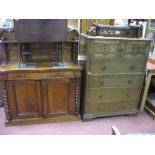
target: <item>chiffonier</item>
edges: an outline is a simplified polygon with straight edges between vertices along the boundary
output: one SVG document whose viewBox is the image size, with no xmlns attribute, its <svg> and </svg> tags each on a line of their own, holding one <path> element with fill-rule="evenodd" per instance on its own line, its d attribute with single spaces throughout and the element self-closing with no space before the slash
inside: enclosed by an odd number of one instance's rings
<svg viewBox="0 0 155 155">
<path fill-rule="evenodd" d="M 145 72 L 145 67 L 148 57 L 148 55 L 150 40 L 142 38 L 131 38 L 113 37 L 91 36 L 85 34 L 81 34 L 80 37 L 79 52 L 81 60 L 81 64 L 84 66 L 83 75 L 83 80 L 81 96 L 82 95 L 81 101 L 82 105 L 81 112 L 83 120 L 86 120 L 98 117 L 107 116 L 127 114 L 134 114 L 138 112 L 141 94 L 142 86 L 144 78 Z"/>
<path fill-rule="evenodd" d="M 67 121 L 80 120 L 80 95 L 81 77 L 81 73 L 82 67 L 76 64 L 76 60 L 65 59 L 65 54 L 69 51 L 66 51 L 66 42 L 65 42 L 67 31 L 67 20 L 63 19 L 53 19 L 51 20 L 47 19 L 43 20 L 39 19 L 34 20 L 24 19 L 14 20 L 15 30 L 15 39 L 16 44 L 14 50 L 5 49 L 8 56 L 4 64 L 0 68 L 0 82 L 3 82 L 3 103 L 5 111 L 6 117 L 6 125 L 30 124 L 33 123 L 54 122 Z M 0 43 L 4 44 L 9 48 L 9 43 L 7 40 Z M 77 47 L 76 40 L 73 45 Z M 68 40 L 67 47 L 71 46 L 70 45 Z M 72 53 L 75 48 L 71 47 Z M 77 59 L 73 55 L 75 54 L 71 54 L 74 59 Z"/>
</svg>

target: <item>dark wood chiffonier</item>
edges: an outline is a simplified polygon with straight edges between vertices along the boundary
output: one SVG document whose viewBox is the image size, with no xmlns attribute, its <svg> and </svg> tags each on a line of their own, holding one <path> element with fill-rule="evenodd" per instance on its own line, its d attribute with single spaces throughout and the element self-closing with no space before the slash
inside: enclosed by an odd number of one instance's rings
<svg viewBox="0 0 155 155">
<path fill-rule="evenodd" d="M 145 71 L 145 67 L 148 57 L 148 55 L 150 40 L 145 39 L 131 38 L 105 37 L 97 36 L 90 36 L 85 34 L 81 34 L 80 37 L 79 53 L 80 55 L 81 63 L 84 67 L 82 80 L 84 81 L 82 87 L 82 96 L 81 100 L 82 104 L 81 113 L 84 120 L 105 116 L 127 114 L 133 114 L 138 112 L 139 104 L 144 76 Z"/>
<path fill-rule="evenodd" d="M 76 60 L 71 59 L 66 61 L 65 56 L 65 44 L 69 47 L 71 42 L 64 43 L 67 31 L 67 20 L 64 19 L 44 20 L 39 19 L 35 20 L 30 20 L 18 20 L 14 22 L 15 27 L 16 45 L 16 49 L 12 52 L 15 54 L 8 53 L 9 56 L 6 62 L 0 68 L 0 81 L 4 83 L 3 86 L 3 104 L 5 109 L 6 119 L 6 125 L 30 124 L 33 123 L 54 122 L 67 121 L 80 120 L 80 98 L 81 76 L 81 72 L 82 68 L 80 65 L 76 64 Z M 16 56 L 15 60 L 12 56 Z M 74 43 L 77 47 L 76 42 L 72 42 Z M 71 47 L 75 50 L 75 48 Z"/>
</svg>

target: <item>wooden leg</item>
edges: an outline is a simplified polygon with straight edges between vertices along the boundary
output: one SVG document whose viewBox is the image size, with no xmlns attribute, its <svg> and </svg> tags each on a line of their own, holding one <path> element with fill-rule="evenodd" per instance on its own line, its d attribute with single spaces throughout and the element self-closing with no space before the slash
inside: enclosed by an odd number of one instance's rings
<svg viewBox="0 0 155 155">
<path fill-rule="evenodd" d="M 95 118 L 84 118 L 83 117 L 82 122 L 87 122 L 93 120 Z"/>
<path fill-rule="evenodd" d="M 133 116 L 137 116 L 138 114 L 138 112 L 134 113 L 129 113 L 125 115 L 131 117 Z"/>
</svg>

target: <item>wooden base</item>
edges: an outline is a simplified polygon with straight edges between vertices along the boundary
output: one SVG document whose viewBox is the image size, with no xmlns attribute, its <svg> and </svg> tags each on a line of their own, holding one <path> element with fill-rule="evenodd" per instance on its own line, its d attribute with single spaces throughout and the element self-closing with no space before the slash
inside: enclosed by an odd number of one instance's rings
<svg viewBox="0 0 155 155">
<path fill-rule="evenodd" d="M 145 105 L 145 109 L 147 113 L 151 116 L 151 118 L 155 120 L 155 112 L 150 109 L 147 105 Z"/>
<path fill-rule="evenodd" d="M 63 116 L 61 117 L 55 117 L 46 119 L 42 118 L 38 118 L 24 119 L 19 120 L 18 118 L 18 120 L 14 120 L 6 122 L 5 123 L 6 126 L 21 125 L 27 125 L 31 124 L 46 123 L 52 122 L 54 123 L 63 122 L 76 121 L 80 120 L 80 116 Z"/>
<path fill-rule="evenodd" d="M 86 122 L 84 121 L 89 121 L 94 119 L 103 117 L 116 116 L 120 116 L 124 115 L 131 116 L 136 116 L 138 114 L 138 110 L 136 108 L 135 110 L 127 111 L 111 113 L 96 114 L 84 114 L 82 118 L 82 121 Z"/>
</svg>

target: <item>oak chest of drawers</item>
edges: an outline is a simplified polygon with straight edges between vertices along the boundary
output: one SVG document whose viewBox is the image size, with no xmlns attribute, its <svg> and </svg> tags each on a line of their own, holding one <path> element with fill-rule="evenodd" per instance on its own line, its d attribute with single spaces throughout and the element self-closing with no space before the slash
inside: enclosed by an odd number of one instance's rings
<svg viewBox="0 0 155 155">
<path fill-rule="evenodd" d="M 82 110 L 81 108 L 82 119 L 86 120 L 98 117 L 114 115 L 131 114 L 137 113 L 140 105 L 139 105 L 141 94 L 142 86 L 144 78 L 146 62 L 147 63 L 150 40 L 145 39 L 129 38 L 100 37 L 95 36 L 90 36 L 85 34 L 81 34 L 80 38 L 79 51 L 80 57 L 84 57 L 83 61 L 80 61 L 84 67 L 83 74 L 83 82 L 81 96 Z"/>
</svg>

